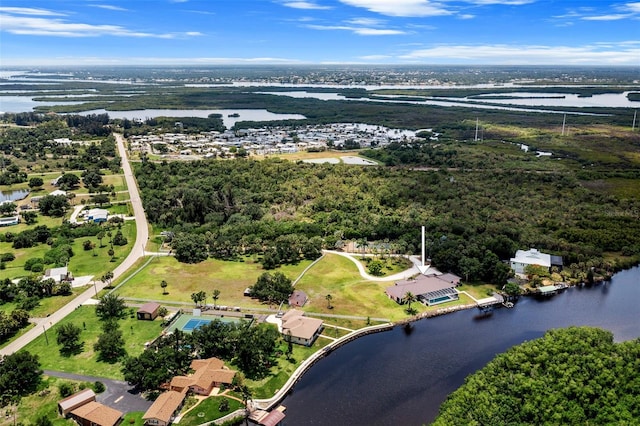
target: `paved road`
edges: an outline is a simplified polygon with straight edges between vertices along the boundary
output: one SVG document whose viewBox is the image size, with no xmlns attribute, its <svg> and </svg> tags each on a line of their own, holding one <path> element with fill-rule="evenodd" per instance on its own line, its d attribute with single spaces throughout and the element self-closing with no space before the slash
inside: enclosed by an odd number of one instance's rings
<svg viewBox="0 0 640 426">
<path fill-rule="evenodd" d="M 131 386 L 125 382 L 106 378 L 80 375 L 55 371 L 44 370 L 44 374 L 50 376 L 73 380 L 89 382 L 93 383 L 97 381 L 101 382 L 106 386 L 106 390 L 102 393 L 97 395 L 97 401 L 110 407 L 126 413 L 134 411 L 145 411 L 152 405 L 152 401 L 145 400 L 140 393 L 134 391 Z"/>
<path fill-rule="evenodd" d="M 115 134 L 125 178 L 130 195 L 130 200 L 134 211 L 137 233 L 135 242 L 131 251 L 125 260 L 113 270 L 114 279 L 118 278 L 134 265 L 136 261 L 144 255 L 144 249 L 149 237 L 148 225 L 135 179 L 127 157 L 127 152 L 124 145 L 124 138 L 119 134 Z M 36 326 L 6 346 L 0 349 L 0 355 L 9 355 L 19 350 L 43 333 L 45 329 L 49 329 L 88 300 L 95 296 L 97 292 L 103 289 L 107 284 L 98 280 L 93 282 L 94 286 L 82 293 L 66 305 L 48 317 L 37 320 Z"/>
</svg>

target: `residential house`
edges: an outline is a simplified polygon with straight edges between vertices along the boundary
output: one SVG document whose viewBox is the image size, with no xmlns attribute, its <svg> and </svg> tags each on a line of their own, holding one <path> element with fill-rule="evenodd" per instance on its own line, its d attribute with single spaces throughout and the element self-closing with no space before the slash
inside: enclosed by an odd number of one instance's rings
<svg viewBox="0 0 640 426">
<path fill-rule="evenodd" d="M 292 309 L 285 313 L 281 319 L 281 333 L 288 339 L 295 343 L 307 346 L 311 346 L 317 337 L 323 330 L 323 321 L 319 319 L 306 317 L 303 311 Z"/>
<path fill-rule="evenodd" d="M 179 411 L 182 407 L 187 392 L 178 392 L 170 389 L 169 391 L 162 393 L 154 402 L 145 413 L 142 418 L 145 425 L 163 426 L 170 425 Z"/>
<path fill-rule="evenodd" d="M 44 280 L 52 278 L 57 283 L 65 282 L 67 281 L 69 282 L 73 280 L 73 277 L 67 266 L 62 267 L 46 269 L 43 279 Z"/>
<path fill-rule="evenodd" d="M 510 259 L 510 265 L 512 270 L 517 274 L 524 275 L 525 273 L 525 268 L 530 265 L 538 265 L 548 269 L 551 267 L 551 255 L 541 252 L 534 248 L 527 250 L 517 250 L 515 255 L 516 256 Z"/>
<path fill-rule="evenodd" d="M 19 222 L 19 216 L 11 216 L 9 217 L 4 217 L 0 218 L 0 227 L 4 226 L 8 226 L 17 225 Z"/>
<path fill-rule="evenodd" d="M 460 278 L 453 274 L 445 274 L 441 275 L 431 275 L 427 276 L 421 275 L 413 280 L 404 280 L 396 282 L 393 286 L 387 287 L 385 291 L 388 297 L 400 304 L 405 303 L 405 297 L 407 293 L 413 294 L 419 301 L 428 306 L 430 306 L 455 300 L 458 300 L 459 296 L 455 288 L 460 283 Z"/>
<path fill-rule="evenodd" d="M 123 413 L 119 411 L 94 401 L 85 404 L 77 408 L 70 412 L 70 417 L 74 419 L 80 426 L 117 426 L 123 421 Z"/>
<path fill-rule="evenodd" d="M 210 395 L 214 387 L 218 387 L 222 385 L 230 385 L 233 381 L 236 371 L 228 369 L 220 359 L 214 357 L 201 360 L 193 360 L 190 367 L 195 372 L 188 376 L 175 376 L 171 381 L 169 387 L 172 391 L 183 392 L 189 390 L 197 394 L 206 396 Z"/>
<path fill-rule="evenodd" d="M 49 193 L 50 196 L 66 196 L 67 194 L 67 192 L 66 191 L 57 189 Z"/>
<path fill-rule="evenodd" d="M 161 306 L 158 302 L 148 302 L 140 307 L 137 312 L 137 320 L 149 320 L 153 321 L 158 315 L 158 311 Z"/>
<path fill-rule="evenodd" d="M 73 394 L 65 398 L 58 402 L 58 411 L 61 416 L 65 417 L 73 410 L 83 405 L 96 400 L 96 395 L 93 390 L 87 388 L 83 390 Z"/>
<path fill-rule="evenodd" d="M 106 222 L 108 218 L 108 211 L 105 209 L 95 208 L 93 209 L 87 210 L 84 215 L 87 221 L 91 221 L 95 223 L 99 223 Z"/>
</svg>

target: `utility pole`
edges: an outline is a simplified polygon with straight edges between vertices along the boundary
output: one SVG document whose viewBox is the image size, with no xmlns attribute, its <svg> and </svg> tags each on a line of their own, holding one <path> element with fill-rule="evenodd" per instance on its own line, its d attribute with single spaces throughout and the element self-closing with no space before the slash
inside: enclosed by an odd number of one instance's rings
<svg viewBox="0 0 640 426">
<path fill-rule="evenodd" d="M 474 141 L 477 142 L 478 140 L 478 132 L 479 120 L 477 117 L 476 122 L 475 136 Z"/>
<path fill-rule="evenodd" d="M 564 114 L 563 119 L 562 130 L 562 134 L 560 135 L 564 136 L 565 134 L 565 128 L 566 118 L 566 114 Z"/>
<path fill-rule="evenodd" d="M 637 114 L 637 110 L 635 110 L 634 113 L 634 115 L 632 127 L 632 132 L 635 131 L 635 127 Z"/>
</svg>

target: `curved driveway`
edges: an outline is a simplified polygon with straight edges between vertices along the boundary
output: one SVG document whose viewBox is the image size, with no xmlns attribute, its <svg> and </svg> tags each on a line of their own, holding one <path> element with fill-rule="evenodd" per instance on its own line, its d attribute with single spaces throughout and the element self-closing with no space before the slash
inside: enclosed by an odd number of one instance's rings
<svg viewBox="0 0 640 426">
<path fill-rule="evenodd" d="M 407 279 L 420 273 L 418 266 L 420 262 L 416 256 L 408 256 L 414 265 L 411 268 L 393 275 L 381 277 L 373 276 L 367 273 L 362 263 L 354 257 L 361 255 L 331 250 L 322 250 L 326 253 L 336 254 L 347 258 L 353 262 L 357 267 L 361 276 L 365 279 L 373 281 L 395 281 Z"/>
<path fill-rule="evenodd" d="M 136 240 L 131 251 L 125 260 L 113 270 L 114 279 L 118 278 L 134 265 L 137 260 L 144 256 L 144 248 L 148 240 L 149 234 L 148 225 L 135 179 L 127 157 L 127 153 L 124 144 L 124 138 L 119 134 L 114 134 L 122 162 L 125 177 L 136 222 Z M 0 349 L 0 355 L 9 355 L 19 350 L 43 333 L 45 329 L 49 329 L 85 302 L 94 296 L 108 284 L 95 279 L 92 286 L 60 309 L 49 316 L 37 320 L 34 327 L 6 346 Z"/>
</svg>

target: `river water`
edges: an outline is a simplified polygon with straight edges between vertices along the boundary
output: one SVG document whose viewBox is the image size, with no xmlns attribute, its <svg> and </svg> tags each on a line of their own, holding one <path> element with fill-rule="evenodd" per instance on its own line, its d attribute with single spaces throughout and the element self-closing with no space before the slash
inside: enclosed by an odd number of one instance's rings
<svg viewBox="0 0 640 426">
<path fill-rule="evenodd" d="M 402 327 L 361 338 L 338 349 L 319 362 L 306 373 L 283 402 L 287 408 L 285 425 L 421 425 L 430 423 L 437 415 L 439 406 L 449 394 L 461 385 L 467 375 L 481 368 L 496 355 L 519 343 L 542 336 L 546 330 L 574 325 L 584 325 L 600 327 L 612 331 L 617 342 L 640 337 L 640 267 L 617 273 L 610 282 L 587 288 L 572 288 L 547 300 L 522 298 L 513 309 L 497 309 L 491 317 L 477 319 L 478 310 L 473 309 L 415 322 L 409 334 Z"/>
</svg>

